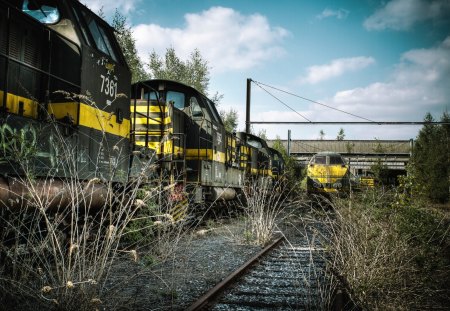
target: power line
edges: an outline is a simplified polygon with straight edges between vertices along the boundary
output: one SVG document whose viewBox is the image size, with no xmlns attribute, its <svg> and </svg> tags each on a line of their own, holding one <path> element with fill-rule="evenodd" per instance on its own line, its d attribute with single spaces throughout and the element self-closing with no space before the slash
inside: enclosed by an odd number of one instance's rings
<svg viewBox="0 0 450 311">
<path fill-rule="evenodd" d="M 414 121 L 371 121 L 367 122 L 359 121 L 333 121 L 331 122 L 321 121 L 320 122 L 312 121 L 307 122 L 301 121 L 252 121 L 249 123 L 256 124 L 300 124 L 319 125 L 317 124 L 326 125 L 334 125 L 338 124 L 347 125 L 449 125 L 450 122 L 442 122 L 436 121 L 438 122 Z"/>
<path fill-rule="evenodd" d="M 262 83 L 257 81 L 251 80 L 252 81 L 260 87 L 262 87 L 259 85 L 263 85 L 265 86 L 276 90 L 290 95 L 307 101 L 335 110 L 355 117 L 358 118 L 371 122 L 373 122 L 377 123 L 377 122 L 367 118 L 339 109 L 330 106 L 311 99 L 292 93 L 275 87 Z"/>
<path fill-rule="evenodd" d="M 303 118 L 310 122 L 311 122 L 310 120 L 298 112 L 294 109 L 290 107 L 290 106 L 286 104 L 274 95 L 273 94 L 269 92 L 261 86 L 258 82 L 251 80 L 252 81 L 259 87 L 264 91 L 277 100 L 285 106 Z"/>
</svg>

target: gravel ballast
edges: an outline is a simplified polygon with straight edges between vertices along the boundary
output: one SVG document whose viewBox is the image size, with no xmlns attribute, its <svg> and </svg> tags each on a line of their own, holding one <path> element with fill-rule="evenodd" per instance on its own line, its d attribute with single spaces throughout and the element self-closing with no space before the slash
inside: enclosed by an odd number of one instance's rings
<svg viewBox="0 0 450 311">
<path fill-rule="evenodd" d="M 262 247 L 244 243 L 249 231 L 244 221 L 237 219 L 227 221 L 215 223 L 207 229 L 192 230 L 177 241 L 173 252 L 164 262 L 145 266 L 145 251 L 138 252 L 140 258 L 136 263 L 129 256 L 119 261 L 112 270 L 107 284 L 109 297 L 104 306 L 106 310 L 114 309 L 125 310 L 184 310 L 211 288 L 217 284 L 262 249 Z M 293 245 L 319 245 L 317 227 L 314 220 L 306 216 L 308 212 L 300 207 L 287 207 L 278 228 Z"/>
<path fill-rule="evenodd" d="M 109 296 L 105 304 L 105 310 L 113 309 L 126 310 L 184 310 L 203 294 L 250 258 L 262 248 L 258 246 L 245 244 L 240 241 L 244 235 L 245 229 L 243 223 L 236 220 L 232 223 L 224 224 L 218 224 L 216 228 L 196 230 L 186 234 L 178 241 L 173 254 L 162 263 L 149 266 L 143 265 L 145 260 L 141 259 L 136 262 L 129 256 L 122 259 L 113 267 L 107 284 Z"/>
</svg>

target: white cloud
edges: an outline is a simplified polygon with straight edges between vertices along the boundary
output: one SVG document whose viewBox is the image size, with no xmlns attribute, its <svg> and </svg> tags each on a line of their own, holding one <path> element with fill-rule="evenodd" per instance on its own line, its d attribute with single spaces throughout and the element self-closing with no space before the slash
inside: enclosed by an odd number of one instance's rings
<svg viewBox="0 0 450 311">
<path fill-rule="evenodd" d="M 366 19 L 363 24 L 367 30 L 382 30 L 386 29 L 401 30 L 408 30 L 416 23 L 428 20 L 436 21 L 450 18 L 450 1 L 446 0 L 392 0 Z"/>
<path fill-rule="evenodd" d="M 102 9 L 104 14 L 107 16 L 113 15 L 116 9 L 122 14 L 126 16 L 130 12 L 136 9 L 137 4 L 143 0 L 114 0 L 112 4 L 111 1 L 103 0 L 79 0 L 94 12 L 97 13 Z"/>
<path fill-rule="evenodd" d="M 340 76 L 347 72 L 359 70 L 364 68 L 374 63 L 375 61 L 372 57 L 358 56 L 360 57 L 344 58 L 336 59 L 327 64 L 321 65 L 317 65 L 309 67 L 307 71 L 307 77 L 300 79 L 300 83 L 308 83 L 313 84 L 336 77 Z"/>
<path fill-rule="evenodd" d="M 388 81 L 374 83 L 364 87 L 337 92 L 330 102 L 334 107 L 378 121 L 421 121 L 426 112 L 430 112 L 438 118 L 449 104 L 450 98 L 450 59 L 450 35 L 438 46 L 426 49 L 417 49 L 408 51 L 404 53 Z"/>
<path fill-rule="evenodd" d="M 185 26 L 181 28 L 167 28 L 154 24 L 140 24 L 133 28 L 136 45 L 140 56 L 145 62 L 150 54 L 154 49 L 159 55 L 163 55 L 168 47 L 173 47 L 179 57 L 186 58 L 197 47 L 200 51 L 203 57 L 208 61 L 214 72 L 221 72 L 246 69 L 256 66 L 266 60 L 275 58 L 285 54 L 280 42 L 289 34 L 285 29 L 271 26 L 266 17 L 259 14 L 255 14 L 246 16 L 230 8 L 218 7 L 213 7 L 200 13 L 185 14 Z"/>
<path fill-rule="evenodd" d="M 319 102 L 340 110 L 375 121 L 422 121 L 426 113 L 430 112 L 438 120 L 444 111 L 450 109 L 450 35 L 445 40 L 436 46 L 422 49 L 414 49 L 403 53 L 388 79 L 367 85 L 367 86 L 344 90 L 337 92 L 330 98 L 318 99 Z M 334 139 L 340 127 L 344 127 L 348 139 L 372 139 L 376 137 L 382 139 L 405 139 L 414 138 L 421 126 L 368 126 L 360 125 L 349 126 L 337 125 L 328 127 L 324 125 L 302 125 L 300 130 L 292 124 L 294 138 L 317 138 L 320 129 L 324 129 L 328 138 Z M 310 104 L 297 111 L 312 121 L 366 121 L 316 104 Z M 274 111 L 260 113 L 255 115 L 251 120 L 272 121 L 305 121 L 294 112 L 273 109 Z M 281 125 L 275 125 L 268 132 L 272 139 L 276 134 L 285 136 L 286 129 Z"/>
<path fill-rule="evenodd" d="M 320 14 L 315 17 L 320 20 L 323 19 L 331 17 L 335 17 L 338 19 L 343 19 L 347 18 L 350 12 L 348 10 L 340 8 L 341 9 L 334 10 L 327 8 L 320 13 Z"/>
</svg>

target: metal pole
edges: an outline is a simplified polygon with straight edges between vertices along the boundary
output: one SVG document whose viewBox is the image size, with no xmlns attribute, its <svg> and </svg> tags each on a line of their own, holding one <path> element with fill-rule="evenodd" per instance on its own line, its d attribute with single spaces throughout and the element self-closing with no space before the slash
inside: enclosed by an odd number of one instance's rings
<svg viewBox="0 0 450 311">
<path fill-rule="evenodd" d="M 290 156 L 291 152 L 291 131 L 289 128 L 288 133 L 287 149 L 288 156 Z"/>
<path fill-rule="evenodd" d="M 414 140 L 412 139 L 410 139 L 410 156 L 411 158 L 413 154 L 414 144 Z"/>
<path fill-rule="evenodd" d="M 251 92 L 251 81 L 252 81 L 249 77 L 247 80 L 247 84 L 246 103 L 246 133 L 249 134 L 250 134 L 251 129 L 250 126 L 251 126 L 250 121 L 250 110 Z"/>
</svg>

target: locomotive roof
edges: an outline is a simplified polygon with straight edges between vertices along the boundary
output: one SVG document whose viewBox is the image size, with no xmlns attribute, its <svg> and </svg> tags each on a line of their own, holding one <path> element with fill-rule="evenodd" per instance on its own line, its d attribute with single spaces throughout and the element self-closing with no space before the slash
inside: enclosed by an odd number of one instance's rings
<svg viewBox="0 0 450 311">
<path fill-rule="evenodd" d="M 210 102 L 212 104 L 206 103 L 208 109 L 213 110 L 211 113 L 214 114 L 215 118 L 219 123 L 219 124 L 223 125 L 223 121 L 216 107 L 216 103 L 215 103 L 204 94 L 193 87 L 182 82 L 177 81 L 168 79 L 148 79 L 150 80 L 141 81 L 131 84 L 131 90 L 132 96 L 136 96 L 136 94 L 133 95 L 133 92 L 137 92 L 137 88 L 141 85 L 145 87 L 149 87 L 156 91 L 159 91 L 158 88 L 153 85 L 163 83 L 169 86 L 174 86 L 179 89 L 183 90 L 183 89 L 188 91 L 199 95 Z"/>
<path fill-rule="evenodd" d="M 216 104 L 203 93 L 199 91 L 193 87 L 184 83 L 178 81 L 167 79 L 150 79 L 148 80 L 140 81 L 133 84 L 131 88 L 133 91 L 136 87 L 140 85 L 149 86 L 152 84 L 157 84 L 162 83 L 186 89 L 194 93 L 196 93 L 202 96 L 215 105 L 210 105 L 210 109 L 214 110 L 214 114 L 216 115 L 219 120 L 220 124 L 223 124 L 223 121 L 218 111 L 217 112 Z"/>
<path fill-rule="evenodd" d="M 245 142 L 246 141 L 249 139 L 261 142 L 262 148 L 266 148 L 267 149 L 269 148 L 266 141 L 258 136 L 249 133 L 243 132 L 239 132 L 238 131 L 237 136 L 242 139 L 245 138 Z"/>
<path fill-rule="evenodd" d="M 182 82 L 177 81 L 169 79 L 150 79 L 146 80 L 137 82 L 131 85 L 133 86 L 141 84 L 146 84 L 161 83 L 159 82 L 165 83 L 182 86 L 191 90 L 192 91 L 202 95 L 207 98 L 209 99 L 205 94 L 199 91 L 193 87 L 189 85 Z"/>
<path fill-rule="evenodd" d="M 282 157 L 281 151 L 280 153 L 278 150 L 277 150 L 273 148 L 269 147 L 269 151 L 272 153 L 274 153 L 281 157 Z"/>
</svg>

